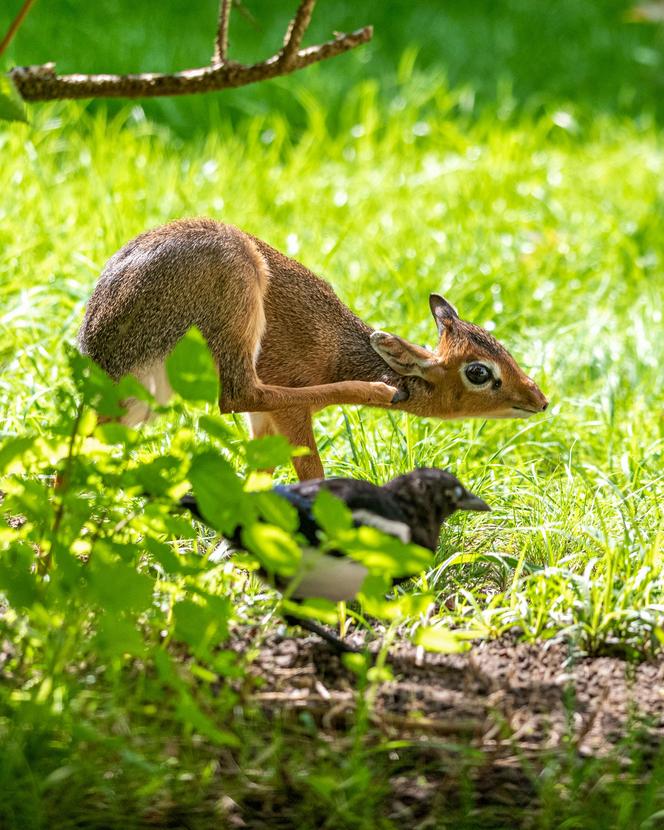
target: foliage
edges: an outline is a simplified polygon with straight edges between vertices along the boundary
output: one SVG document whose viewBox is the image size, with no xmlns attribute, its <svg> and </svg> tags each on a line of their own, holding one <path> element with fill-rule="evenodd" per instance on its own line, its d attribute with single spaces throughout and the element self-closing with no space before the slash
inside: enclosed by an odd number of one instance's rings
<svg viewBox="0 0 664 830">
<path fill-rule="evenodd" d="M 333 746 L 305 716 L 293 723 L 268 719 L 252 705 L 251 656 L 229 648 L 229 630 L 254 625 L 257 638 L 277 624 L 278 598 L 251 575 L 261 557 L 268 570 L 297 567 L 288 509 L 267 496 L 259 470 L 291 453 L 284 443 L 248 441 L 242 422 L 214 414 L 214 388 L 193 383 L 188 362 L 206 363 L 200 349 L 171 364 L 191 405 L 176 404 L 139 433 L 109 423 L 96 427 L 90 406 L 116 415 L 121 397 L 142 392 L 128 383 L 117 390 L 71 349 L 84 304 L 104 260 L 134 234 L 180 215 L 204 214 L 239 224 L 328 277 L 342 299 L 370 323 L 425 343 L 435 336 L 426 295 L 442 290 L 467 318 L 492 328 L 553 400 L 546 416 L 524 422 L 446 424 L 350 407 L 320 414 L 316 432 L 328 472 L 382 482 L 421 463 L 450 468 L 494 507 L 490 516 L 457 515 L 447 524 L 434 562 L 411 584 L 385 597 L 380 577 L 368 585 L 363 609 L 429 646 L 447 649 L 512 630 L 533 641 L 566 636 L 578 651 L 643 659 L 659 649 L 662 636 L 663 423 L 662 367 L 664 158 L 653 62 L 657 34 L 619 29 L 620 4 L 563 3 L 545 7 L 552 29 L 536 25 L 545 8 L 515 2 L 482 5 L 486 14 L 470 17 L 465 4 L 446 4 L 443 23 L 417 29 L 462 32 L 447 60 L 451 87 L 438 71 L 423 71 L 410 50 L 387 81 L 348 81 L 367 69 L 358 62 L 317 102 L 324 72 L 311 74 L 310 86 L 273 86 L 274 111 L 260 95 L 247 97 L 235 125 L 173 106 L 161 115 L 186 133 L 194 121 L 215 129 L 186 141 L 133 111 L 54 106 L 35 109 L 35 124 L 0 131 L 0 462 L 7 526 L 0 529 L 0 583 L 8 601 L 0 610 L 0 814 L 10 827 L 107 826 L 141 826 L 229 821 L 233 799 L 251 809 L 272 799 L 298 826 L 374 827 L 392 781 L 407 765 L 448 778 L 480 761 L 470 750 L 402 745 L 375 737 L 368 722 L 372 686 L 382 676 L 355 660 L 360 716 L 345 738 Z M 661 805 L 661 758 L 640 758 L 633 739 L 629 765 L 554 757 L 533 784 L 542 798 L 530 826 L 655 826 Z M 206 559 L 215 538 L 172 510 L 172 503 L 191 485 L 213 523 L 225 531 L 240 514 L 253 531 L 251 556 L 212 567 Z M 450 826 L 482 826 L 458 790 L 459 804 L 440 796 Z M 327 505 L 327 534 L 337 544 L 348 528 L 343 509 Z M 406 17 L 392 16 L 409 31 L 438 5 L 410 4 Z M 372 59 L 386 62 L 395 29 L 388 28 Z M 131 46 L 117 58 L 135 67 L 144 44 Z M 495 71 L 484 66 L 496 38 L 503 44 Z M 372 541 L 356 536 L 348 550 L 372 554 Z M 422 63 L 433 60 L 434 36 L 421 43 Z M 333 621 L 337 610 L 312 606 L 309 613 Z M 502 72 L 517 78 L 513 86 L 494 81 Z"/>
<path fill-rule="evenodd" d="M 0 120 L 11 121 L 18 121 L 27 122 L 27 117 L 25 107 L 13 83 L 9 77 L 0 75 Z"/>
<path fill-rule="evenodd" d="M 290 460 L 281 442 L 231 441 L 219 421 L 208 416 L 198 422 L 202 435 L 191 429 L 180 430 L 167 452 L 156 456 L 143 453 L 145 438 L 118 423 L 97 423 L 97 415 L 114 417 L 123 411 L 122 402 L 133 394 L 152 399 L 130 376 L 116 385 L 88 358 L 69 348 L 67 357 L 72 381 L 54 389 L 58 413 L 42 435 L 26 433 L 5 441 L 0 448 L 4 488 L 3 507 L 10 519 L 0 561 L 0 591 L 6 600 L 1 624 L 11 648 L 3 666 L 13 681 L 0 696 L 0 708 L 8 722 L 23 720 L 23 710 L 44 712 L 45 723 L 55 714 L 77 720 L 77 728 L 95 735 L 94 716 L 101 701 L 88 682 L 125 693 L 126 684 L 137 670 L 145 677 L 134 703 L 154 710 L 185 733 L 200 735 L 214 745 L 240 747 L 230 714 L 239 697 L 231 682 L 247 671 L 236 653 L 223 649 L 234 613 L 221 573 L 196 552 L 196 531 L 175 510 L 176 499 L 191 483 L 205 517 L 220 531 L 231 537 L 239 527 L 247 549 L 267 573 L 299 581 L 302 563 L 293 508 L 278 496 L 245 486 L 258 480 L 239 478 L 232 463 L 239 460 L 247 470 Z M 371 529 L 353 529 L 349 510 L 328 494 L 317 502 L 317 515 L 326 534 L 324 547 L 333 546 L 360 560 L 370 570 L 364 592 L 378 614 L 387 578 L 413 574 L 430 564 L 430 552 L 395 541 Z M 187 401 L 217 401 L 215 366 L 200 333 L 193 329 L 178 345 L 167 363 L 170 384 Z M 314 602 L 300 610 L 303 616 L 320 616 L 320 608 Z M 225 440 L 226 457 L 211 438 L 221 435 Z M 218 688 L 212 707 L 211 684 Z M 94 674 L 81 677 L 81 665 Z"/>
</svg>

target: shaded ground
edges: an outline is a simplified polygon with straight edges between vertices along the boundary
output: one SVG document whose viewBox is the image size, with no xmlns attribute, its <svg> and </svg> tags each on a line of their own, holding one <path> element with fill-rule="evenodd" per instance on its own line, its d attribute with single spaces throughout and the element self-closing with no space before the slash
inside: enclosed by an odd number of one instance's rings
<svg viewBox="0 0 664 830">
<path fill-rule="evenodd" d="M 392 647 L 389 661 L 395 680 L 378 685 L 371 717 L 376 724 L 396 733 L 465 736 L 481 747 L 504 745 L 524 749 L 551 749 L 572 743 L 583 756 L 606 754 L 638 724 L 656 742 L 664 736 L 664 656 L 635 666 L 617 658 L 575 656 L 564 642 L 528 644 L 505 638 L 477 644 L 469 652 L 459 655 L 430 654 L 403 642 Z M 310 711 L 324 727 L 333 729 L 346 724 L 356 706 L 357 679 L 316 637 L 296 638 L 274 634 L 264 642 L 251 669 L 263 682 L 255 699 L 267 708 Z"/>
<path fill-rule="evenodd" d="M 524 644 L 507 637 L 497 641 L 481 642 L 464 655 L 440 655 L 425 653 L 408 643 L 394 645 L 389 662 L 395 679 L 378 685 L 369 718 L 376 735 L 403 747 L 390 758 L 388 817 L 423 827 L 452 802 L 458 805 L 460 777 L 471 782 L 474 807 L 489 806 L 508 816 L 513 808 L 531 808 L 541 785 L 540 771 L 558 757 L 568 770 L 570 759 L 616 758 L 618 773 L 636 753 L 648 763 L 664 736 L 664 656 L 635 666 L 617 658 L 575 656 L 564 642 Z M 317 638 L 273 634 L 261 645 L 251 671 L 261 682 L 253 699 L 267 715 L 299 721 L 312 717 L 320 731 L 333 739 L 346 735 L 356 721 L 357 679 Z M 246 649 L 249 643 L 236 633 L 233 647 Z"/>
</svg>

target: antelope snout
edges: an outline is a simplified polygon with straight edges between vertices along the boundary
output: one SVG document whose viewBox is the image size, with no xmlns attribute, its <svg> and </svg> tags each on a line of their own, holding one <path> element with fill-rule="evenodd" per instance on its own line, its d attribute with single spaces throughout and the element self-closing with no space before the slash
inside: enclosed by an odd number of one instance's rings
<svg viewBox="0 0 664 830">
<path fill-rule="evenodd" d="M 536 412 L 542 412 L 546 410 L 549 404 L 549 402 L 537 385 L 533 382 L 530 391 L 530 396 L 532 409 Z"/>
</svg>

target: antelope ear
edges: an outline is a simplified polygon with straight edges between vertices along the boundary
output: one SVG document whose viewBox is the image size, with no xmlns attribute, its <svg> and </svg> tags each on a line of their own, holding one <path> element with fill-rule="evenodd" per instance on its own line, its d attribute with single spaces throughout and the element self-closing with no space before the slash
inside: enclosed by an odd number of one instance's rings
<svg viewBox="0 0 664 830">
<path fill-rule="evenodd" d="M 370 337 L 370 343 L 373 348 L 390 367 L 400 375 L 426 377 L 428 371 L 436 362 L 435 355 L 426 349 L 404 340 L 397 336 L 381 331 L 374 331 Z"/>
<path fill-rule="evenodd" d="M 436 322 L 439 336 L 442 336 L 444 330 L 452 327 L 455 321 L 459 319 L 457 311 L 445 298 L 438 294 L 432 293 L 429 298 L 430 309 Z"/>
</svg>

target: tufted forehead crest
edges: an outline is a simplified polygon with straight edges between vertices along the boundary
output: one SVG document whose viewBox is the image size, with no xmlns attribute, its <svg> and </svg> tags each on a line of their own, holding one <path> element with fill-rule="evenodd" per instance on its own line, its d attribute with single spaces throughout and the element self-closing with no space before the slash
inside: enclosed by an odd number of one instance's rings
<svg viewBox="0 0 664 830">
<path fill-rule="evenodd" d="M 513 359 L 507 349 L 487 331 L 479 327 L 465 321 L 461 321 L 457 328 L 457 336 L 459 340 L 465 339 L 469 341 L 487 355 L 495 357 L 499 359 L 513 361 Z"/>
</svg>

